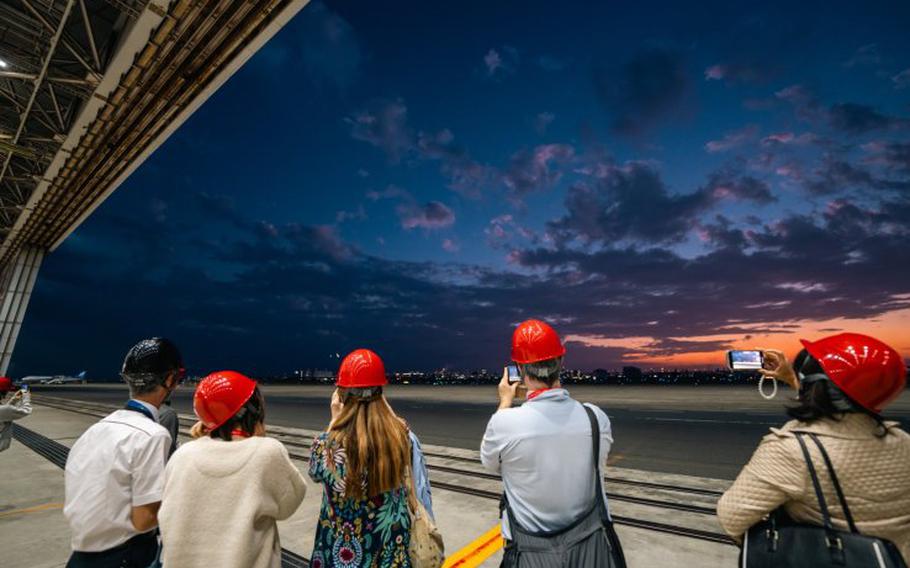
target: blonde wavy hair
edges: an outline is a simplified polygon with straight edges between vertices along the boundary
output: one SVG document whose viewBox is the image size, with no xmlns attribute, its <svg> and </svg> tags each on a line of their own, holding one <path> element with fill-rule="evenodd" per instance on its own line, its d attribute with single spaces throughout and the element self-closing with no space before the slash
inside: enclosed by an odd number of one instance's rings
<svg viewBox="0 0 910 568">
<path fill-rule="evenodd" d="M 340 395 L 343 406 L 340 414 L 330 427 L 328 439 L 344 448 L 346 459 L 345 496 L 354 499 L 371 498 L 383 493 L 403 486 L 407 469 L 410 464 L 410 446 L 408 430 L 403 420 L 393 412 L 380 391 L 367 398 L 353 396 L 342 388 Z"/>
</svg>

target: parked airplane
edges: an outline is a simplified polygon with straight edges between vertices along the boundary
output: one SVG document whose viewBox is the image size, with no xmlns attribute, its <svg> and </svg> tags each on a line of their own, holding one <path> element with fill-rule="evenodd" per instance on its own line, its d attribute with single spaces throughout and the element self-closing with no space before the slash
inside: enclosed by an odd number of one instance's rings
<svg viewBox="0 0 910 568">
<path fill-rule="evenodd" d="M 22 378 L 18 382 L 22 384 L 44 384 L 48 385 L 74 383 L 86 383 L 86 371 L 84 371 L 74 376 L 66 376 L 62 375 L 50 376 L 30 376 Z"/>
</svg>

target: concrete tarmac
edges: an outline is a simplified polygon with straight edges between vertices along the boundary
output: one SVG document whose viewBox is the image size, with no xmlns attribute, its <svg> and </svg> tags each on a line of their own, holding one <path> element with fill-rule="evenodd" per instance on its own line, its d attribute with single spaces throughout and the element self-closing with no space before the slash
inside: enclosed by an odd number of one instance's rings
<svg viewBox="0 0 910 568">
<path fill-rule="evenodd" d="M 577 400 L 596 403 L 607 412 L 613 424 L 614 440 L 610 463 L 624 468 L 733 480 L 770 427 L 781 425 L 788 420 L 783 407 L 792 401 L 793 391 L 782 387 L 776 399 L 765 402 L 752 385 L 743 387 L 717 386 L 570 386 L 569 390 Z M 424 443 L 472 449 L 478 449 L 486 424 L 498 403 L 495 386 L 443 386 L 393 385 L 386 390 L 395 411 L 405 418 Z M 328 424 L 331 386 L 266 386 L 267 422 L 276 425 L 319 430 Z M 114 404 L 122 403 L 127 396 L 125 386 L 113 384 L 34 386 L 35 392 L 81 400 Z M 910 425 L 910 392 L 906 392 L 889 408 L 888 417 L 901 421 L 906 430 Z M 175 393 L 173 405 L 179 413 L 192 413 L 192 385 L 185 385 Z"/>
<path fill-rule="evenodd" d="M 80 403 L 69 405 L 58 397 L 36 396 L 33 415 L 16 422 L 19 433 L 8 451 L 0 455 L 0 469 L 9 477 L 11 492 L 0 492 L 0 550 L 5 551 L 1 565 L 5 568 L 61 568 L 69 555 L 69 528 L 62 515 L 63 475 L 59 461 L 84 430 L 118 406 Z M 735 561 L 737 549 L 728 543 L 683 534 L 677 531 L 655 530 L 641 523 L 658 523 L 667 528 L 688 529 L 717 534 L 720 529 L 713 514 L 715 494 L 728 486 L 725 481 L 642 472 L 619 467 L 606 469 L 608 492 L 613 492 L 610 505 L 629 566 L 708 567 L 731 566 Z M 472 568 L 497 566 L 501 557 L 501 542 L 497 537 L 499 480 L 470 475 L 481 469 L 476 451 L 424 444 L 433 486 L 433 503 L 437 523 L 446 541 L 448 567 Z M 305 500 L 292 518 L 278 523 L 283 548 L 298 555 L 310 556 L 322 495 L 319 486 L 310 482 Z M 284 441 L 301 472 L 306 472 L 305 450 L 298 444 L 314 437 L 315 431 L 271 426 L 270 435 Z M 43 457 L 36 452 L 47 450 L 34 445 L 36 435 L 48 438 L 41 443 L 59 447 Z M 186 433 L 193 416 L 184 414 L 181 418 L 181 442 L 187 443 Z M 707 512 L 687 512 L 672 505 L 707 507 Z M 642 502 L 629 499 L 654 497 L 659 501 Z M 693 493 L 684 487 L 713 492 L 709 494 Z M 633 482 L 657 483 L 662 487 L 637 485 Z M 284 563 L 285 568 L 300 564 Z"/>
</svg>

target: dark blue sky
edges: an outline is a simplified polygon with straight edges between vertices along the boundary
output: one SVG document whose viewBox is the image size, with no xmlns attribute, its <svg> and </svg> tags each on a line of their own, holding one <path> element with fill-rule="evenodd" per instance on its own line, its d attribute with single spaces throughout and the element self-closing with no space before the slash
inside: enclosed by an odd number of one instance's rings
<svg viewBox="0 0 910 568">
<path fill-rule="evenodd" d="M 10 371 L 15 375 L 88 369 L 92 376 L 114 375 L 125 350 L 143 335 L 162 334 L 179 341 L 189 366 L 202 371 L 229 366 L 254 373 L 336 365 L 329 355 L 368 345 L 384 355 L 391 369 L 495 366 L 506 360 L 511 326 L 529 316 L 548 318 L 569 338 L 569 365 L 586 368 L 627 364 L 712 365 L 728 345 L 772 344 L 792 348 L 797 337 L 848 328 L 880 335 L 908 354 L 910 342 L 900 330 L 910 323 L 910 253 L 910 8 L 903 2 L 638 3 L 634 6 L 603 3 L 312 3 L 224 86 L 55 253 L 43 267 Z"/>
</svg>

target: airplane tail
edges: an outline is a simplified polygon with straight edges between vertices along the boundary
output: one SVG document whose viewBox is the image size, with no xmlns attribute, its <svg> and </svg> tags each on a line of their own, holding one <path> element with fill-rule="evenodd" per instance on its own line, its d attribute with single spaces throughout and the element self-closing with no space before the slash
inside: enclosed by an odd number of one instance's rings
<svg viewBox="0 0 910 568">
<path fill-rule="evenodd" d="M 76 379 L 77 378 L 84 380 L 86 377 L 86 371 L 83 371 L 76 375 Z"/>
</svg>

